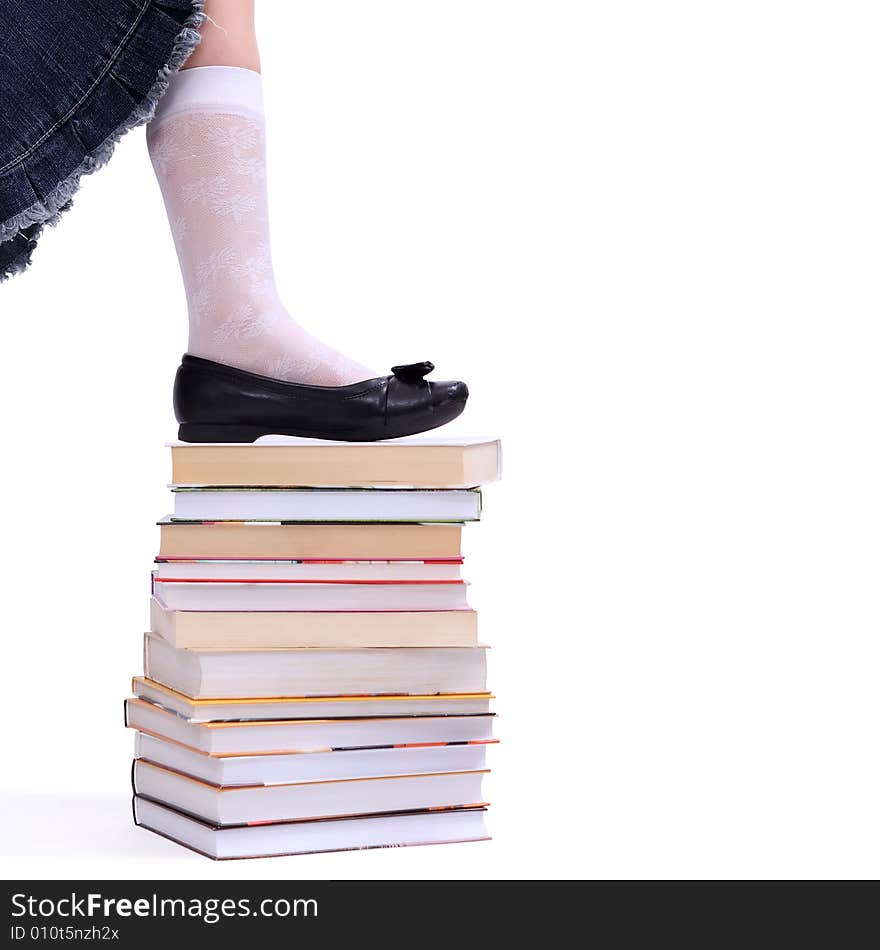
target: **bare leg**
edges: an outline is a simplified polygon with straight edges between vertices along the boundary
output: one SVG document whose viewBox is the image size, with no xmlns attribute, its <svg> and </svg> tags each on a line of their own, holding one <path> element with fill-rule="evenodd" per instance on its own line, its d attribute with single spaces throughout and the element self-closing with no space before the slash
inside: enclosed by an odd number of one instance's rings
<svg viewBox="0 0 880 950">
<path fill-rule="evenodd" d="M 201 27 L 202 38 L 199 45 L 186 63 L 184 69 L 208 66 L 232 66 L 260 72 L 260 61 L 254 23 L 255 0 L 207 0 L 205 11 L 209 18 Z"/>
</svg>

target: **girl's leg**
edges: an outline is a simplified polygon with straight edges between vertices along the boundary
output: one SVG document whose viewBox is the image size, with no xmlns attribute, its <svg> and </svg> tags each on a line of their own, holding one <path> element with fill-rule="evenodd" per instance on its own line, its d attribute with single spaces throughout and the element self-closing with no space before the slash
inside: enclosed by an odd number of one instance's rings
<svg viewBox="0 0 880 950">
<path fill-rule="evenodd" d="M 204 23 L 201 30 L 201 42 L 185 64 L 184 69 L 208 66 L 227 66 L 243 68 L 260 72 L 260 61 L 254 24 L 254 14 L 255 0 L 208 0 L 206 10 L 209 20 Z"/>
<path fill-rule="evenodd" d="M 186 290 L 189 315 L 189 352 L 193 355 L 287 381 L 329 386 L 345 385 L 375 376 L 374 372 L 327 346 L 303 329 L 286 311 L 275 286 L 269 238 L 262 88 L 253 18 L 254 0 L 208 0 L 202 43 L 173 82 L 148 130 L 149 150 L 166 205 Z"/>
</svg>

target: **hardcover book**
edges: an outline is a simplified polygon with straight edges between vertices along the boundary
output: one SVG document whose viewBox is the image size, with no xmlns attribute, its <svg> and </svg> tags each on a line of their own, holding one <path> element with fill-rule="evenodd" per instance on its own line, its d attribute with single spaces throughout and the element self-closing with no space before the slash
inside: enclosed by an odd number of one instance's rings
<svg viewBox="0 0 880 950">
<path fill-rule="evenodd" d="M 149 633 L 145 637 L 145 676 L 193 697 L 231 698 L 305 695 L 374 694 L 482 692 L 486 687 L 485 647 L 440 647 L 337 649 L 285 649 L 228 651 L 183 649 L 174 646 L 159 636 Z"/>
<path fill-rule="evenodd" d="M 172 482 L 183 485 L 320 487 L 325 486 L 372 487 L 471 488 L 500 478 L 500 441 L 479 439 L 446 440 L 434 438 L 406 439 L 367 443 L 318 442 L 314 440 L 276 438 L 263 440 L 255 444 L 172 444 Z"/>
<path fill-rule="evenodd" d="M 222 826 L 395 812 L 483 804 L 481 783 L 485 771 L 388 776 L 228 787 L 218 786 L 144 760 L 135 760 L 132 774 L 132 783 L 135 794 L 164 804 L 217 825 Z"/>
<path fill-rule="evenodd" d="M 395 581 L 460 580 L 463 558 L 388 560 L 301 559 L 297 560 L 261 559 L 196 559 L 156 557 L 154 579 L 162 582 L 179 581 L 241 582 L 246 581 L 265 582 L 354 581 Z"/>
<path fill-rule="evenodd" d="M 431 716 L 485 714 L 491 711 L 492 694 L 487 692 L 460 694 L 406 695 L 308 696 L 222 699 L 216 698 L 195 698 L 143 677 L 133 677 L 132 692 L 138 697 L 177 713 L 185 718 L 202 721 L 219 720 L 254 720 L 348 718 L 398 718 L 408 716 Z"/>
<path fill-rule="evenodd" d="M 453 611 L 467 608 L 467 584 L 460 579 L 451 581 L 385 580 L 346 581 L 338 580 L 242 580 L 208 579 L 198 580 L 166 578 L 154 573 L 152 580 L 154 598 L 166 608 L 175 611 L 248 611 L 253 612 L 286 611 L 299 612 L 318 611 L 355 612 L 362 611 Z M 392 643 L 370 645 L 397 645 Z"/>
<path fill-rule="evenodd" d="M 161 536 L 160 557 L 198 558 L 381 559 L 412 558 L 456 558 L 461 556 L 461 525 L 389 524 L 283 524 L 238 522 L 200 523 L 174 522 L 167 518 L 159 522 Z"/>
<path fill-rule="evenodd" d="M 481 511 L 481 495 L 479 489 L 449 491 L 404 489 L 386 490 L 354 489 L 206 488 L 188 488 L 172 485 L 174 508 L 171 521 L 231 521 L 371 523 L 407 522 L 418 523 L 456 523 L 479 520 Z"/>
<path fill-rule="evenodd" d="M 133 806 L 135 823 L 213 859 L 220 860 L 288 855 L 334 851 L 489 840 L 484 821 L 485 807 L 425 811 L 388 815 L 377 815 L 358 818 L 342 818 L 221 827 L 135 795 Z"/>
<path fill-rule="evenodd" d="M 151 630 L 173 646 L 197 650 L 247 651 L 310 648 L 356 649 L 365 648 L 439 647 L 473 647 L 477 645 L 477 616 L 475 611 L 464 608 L 428 611 L 337 611 L 197 609 L 171 610 L 155 597 L 151 601 Z"/>
<path fill-rule="evenodd" d="M 486 766 L 486 747 L 498 741 L 493 739 L 347 749 L 301 753 L 279 753 L 264 755 L 211 755 L 150 734 L 140 732 L 135 735 L 135 758 L 146 760 L 218 786 L 249 786 L 401 775 L 484 770 Z"/>
<path fill-rule="evenodd" d="M 492 739 L 494 715 L 385 718 L 350 720 L 289 720 L 234 722 L 194 722 L 139 699 L 128 699 L 125 704 L 125 722 L 129 727 L 211 755 L 237 755 L 305 752 L 432 743 L 466 742 Z"/>
</svg>

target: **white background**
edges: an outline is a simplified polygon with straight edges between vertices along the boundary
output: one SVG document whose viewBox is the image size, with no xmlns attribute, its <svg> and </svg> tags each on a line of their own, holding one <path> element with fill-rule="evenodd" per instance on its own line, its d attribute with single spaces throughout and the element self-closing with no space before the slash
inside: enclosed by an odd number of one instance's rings
<svg viewBox="0 0 880 950">
<path fill-rule="evenodd" d="M 140 634 L 147 620 L 147 576 L 168 498 L 171 380 L 185 344 L 185 307 L 170 239 L 140 130 L 126 138 L 107 170 L 87 180 L 70 215 L 43 239 L 31 271 L 1 287 L 3 430 L 2 873 L 18 877 L 873 877 L 880 871 L 878 796 L 878 254 L 880 250 L 877 5 L 857 2 L 619 3 L 483 0 L 258 3 L 267 100 L 276 264 L 287 305 L 313 330 L 378 369 L 424 358 L 471 384 L 471 405 L 451 431 L 504 437 L 505 479 L 486 491 L 483 524 L 467 528 L 467 554 L 500 713 L 491 787 L 493 843 L 214 864 L 130 825 L 128 795 L 131 734 L 122 728 L 122 699 L 140 664 Z"/>
</svg>

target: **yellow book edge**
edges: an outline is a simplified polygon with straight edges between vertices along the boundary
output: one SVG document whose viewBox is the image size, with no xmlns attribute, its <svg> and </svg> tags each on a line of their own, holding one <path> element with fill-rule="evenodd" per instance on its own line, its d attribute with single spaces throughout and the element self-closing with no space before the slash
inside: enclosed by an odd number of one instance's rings
<svg viewBox="0 0 880 950">
<path fill-rule="evenodd" d="M 143 684 L 154 690 L 179 699 L 194 706 L 225 704 L 241 705 L 275 703 L 309 704 L 333 702 L 406 701 L 420 701 L 424 700 L 447 701 L 482 699 L 495 700 L 495 696 L 489 692 L 470 693 L 422 694 L 391 694 L 320 696 L 233 698 L 194 698 L 157 682 L 147 677 L 134 676 L 132 680 L 132 693 L 138 694 L 137 684 Z"/>
</svg>

